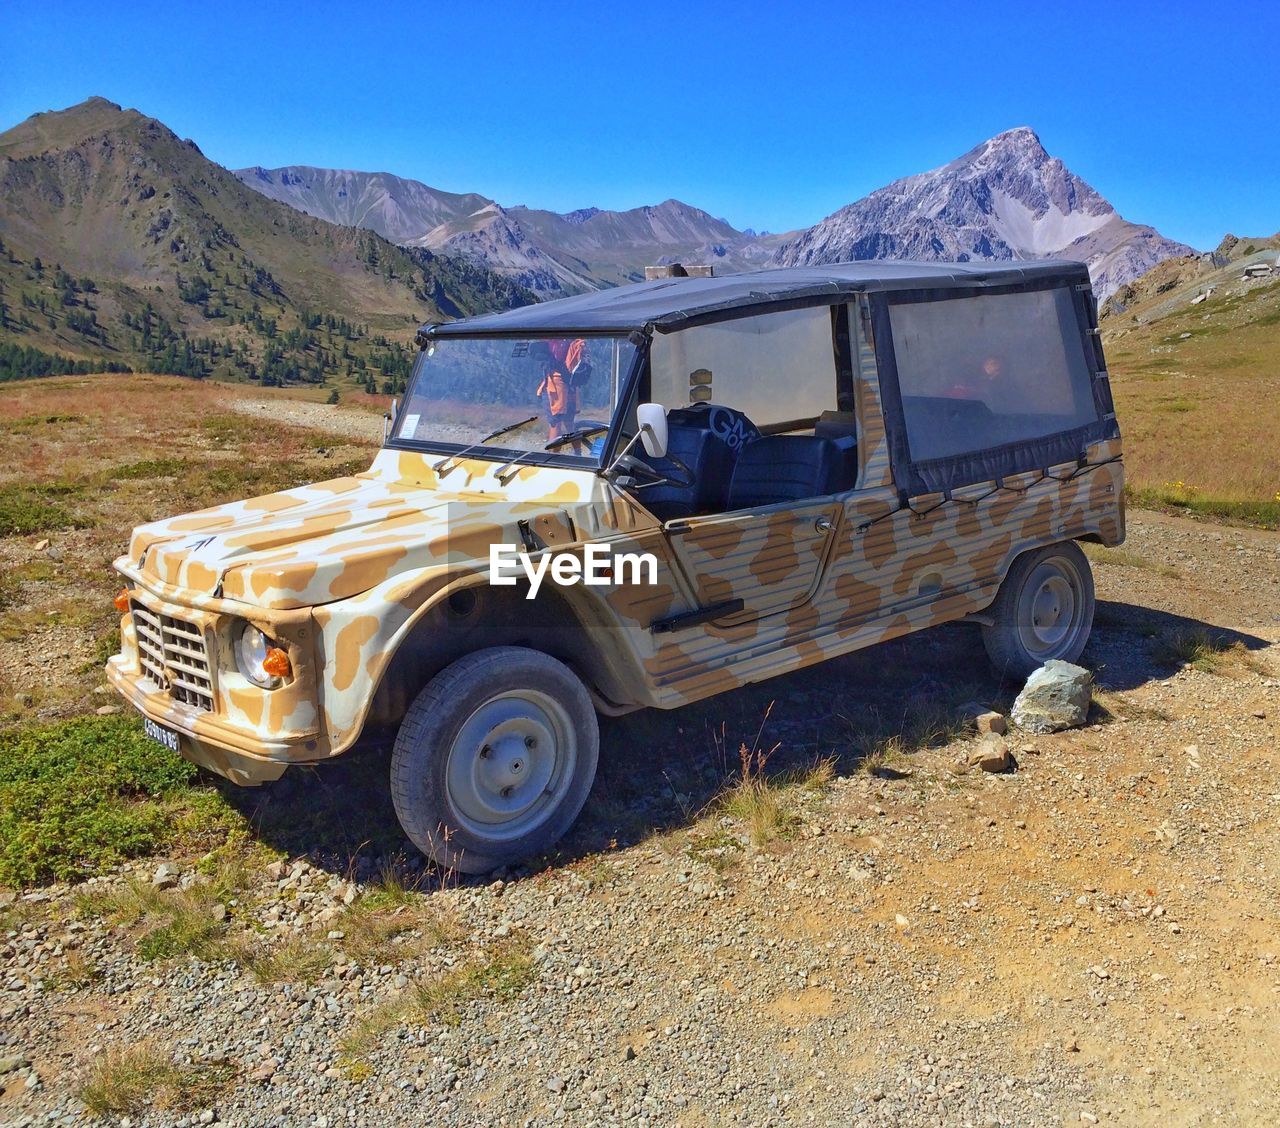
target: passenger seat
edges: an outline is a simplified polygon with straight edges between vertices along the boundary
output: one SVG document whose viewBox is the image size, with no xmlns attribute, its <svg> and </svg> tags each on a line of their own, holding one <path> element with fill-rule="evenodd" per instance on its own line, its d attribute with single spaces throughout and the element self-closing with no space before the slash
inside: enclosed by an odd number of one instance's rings
<svg viewBox="0 0 1280 1128">
<path fill-rule="evenodd" d="M 835 440 L 815 437 L 786 435 L 766 435 L 745 446 L 739 455 L 730 484 L 728 502 L 728 510 L 745 509 L 787 501 L 795 501 L 837 493 L 854 485 L 849 475 L 850 451 Z"/>
</svg>

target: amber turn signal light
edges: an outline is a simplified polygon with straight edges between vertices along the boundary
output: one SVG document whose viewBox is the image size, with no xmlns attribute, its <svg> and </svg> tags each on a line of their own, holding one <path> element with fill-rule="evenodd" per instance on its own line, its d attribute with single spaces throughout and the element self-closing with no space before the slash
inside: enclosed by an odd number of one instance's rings
<svg viewBox="0 0 1280 1128">
<path fill-rule="evenodd" d="M 268 649 L 262 663 L 262 671 L 269 676 L 282 678 L 291 675 L 291 664 L 287 654 L 282 648 L 273 647 Z"/>
<path fill-rule="evenodd" d="M 122 589 L 114 598 L 114 606 L 118 612 L 124 613 L 128 611 L 130 607 L 130 596 L 127 589 Z"/>
</svg>

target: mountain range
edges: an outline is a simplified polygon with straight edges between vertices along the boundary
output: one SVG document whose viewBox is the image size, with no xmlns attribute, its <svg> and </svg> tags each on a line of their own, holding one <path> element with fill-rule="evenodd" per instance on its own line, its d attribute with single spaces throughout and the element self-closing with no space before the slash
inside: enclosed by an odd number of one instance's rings
<svg viewBox="0 0 1280 1128">
<path fill-rule="evenodd" d="M 564 214 L 521 206 L 504 207 L 490 198 L 473 193 L 450 193 L 390 174 L 289 166 L 273 169 L 258 167 L 233 170 L 242 182 L 270 198 L 329 221 L 367 227 L 400 244 L 468 258 L 509 277 L 544 297 L 556 297 L 644 279 L 644 266 L 682 260 L 715 263 L 723 273 L 765 266 L 782 237 L 743 232 L 695 207 L 672 199 L 657 205 L 617 211 L 589 207 Z"/>
<path fill-rule="evenodd" d="M 780 235 L 743 230 L 678 200 L 620 211 L 589 207 L 566 213 L 502 204 L 482 194 L 447 192 L 391 174 L 304 167 L 224 169 L 156 120 L 98 97 L 65 110 L 39 113 L 0 135 L 0 377 L 64 370 L 73 363 L 280 382 L 352 380 L 369 388 L 396 390 L 408 369 L 413 325 L 639 280 L 646 266 L 675 261 L 713 263 L 720 274 L 766 266 L 876 258 L 1015 260 L 1059 255 L 1088 262 L 1101 298 L 1127 285 L 1157 263 L 1192 250 L 1119 216 L 1101 195 L 1048 153 L 1027 127 L 1004 132 L 940 168 L 901 179 L 841 209 L 807 230 Z"/>
<path fill-rule="evenodd" d="M 900 179 L 835 212 L 808 230 L 778 236 L 744 231 L 678 200 L 619 212 L 587 208 L 563 214 L 520 206 L 506 207 L 483 195 L 449 193 L 389 174 L 295 166 L 235 170 L 241 181 L 271 198 L 330 221 L 368 226 L 394 242 L 470 259 L 547 298 L 640 280 L 645 266 L 674 261 L 713 263 L 721 273 L 774 265 L 807 265 L 874 258 L 1005 261 L 1063 256 L 1088 263 L 1101 299 L 1166 258 L 1193 253 L 1191 248 L 1124 218 L 1094 189 L 1047 152 L 1033 130 L 1021 126 L 998 135 L 938 169 Z"/>
<path fill-rule="evenodd" d="M 412 328 L 420 323 L 528 303 L 534 295 L 469 260 L 443 258 L 426 249 L 401 247 L 362 227 L 329 223 L 257 194 L 158 121 L 98 97 L 68 109 L 35 115 L 0 136 L 0 341 L 7 349 L 0 374 L 34 374 L 63 367 L 56 358 L 76 358 L 95 367 L 124 366 L 200 376 L 214 374 L 276 383 L 350 376 L 369 386 L 394 385 L 408 368 Z"/>
</svg>

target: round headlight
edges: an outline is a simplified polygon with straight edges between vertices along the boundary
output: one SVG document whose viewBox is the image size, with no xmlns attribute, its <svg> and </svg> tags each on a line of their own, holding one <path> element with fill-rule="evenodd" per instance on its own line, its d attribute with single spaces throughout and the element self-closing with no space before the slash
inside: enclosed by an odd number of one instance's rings
<svg viewBox="0 0 1280 1128">
<path fill-rule="evenodd" d="M 255 626 L 246 623 L 241 629 L 235 645 L 237 665 L 241 674 L 256 685 L 265 688 L 271 688 L 280 684 L 280 678 L 266 672 L 263 665 L 272 644 L 265 634 Z"/>
</svg>

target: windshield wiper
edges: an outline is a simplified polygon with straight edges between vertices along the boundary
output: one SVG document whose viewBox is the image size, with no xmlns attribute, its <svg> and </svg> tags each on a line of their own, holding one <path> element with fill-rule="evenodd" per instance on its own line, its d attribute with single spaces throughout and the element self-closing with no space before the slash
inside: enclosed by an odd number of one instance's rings
<svg viewBox="0 0 1280 1128">
<path fill-rule="evenodd" d="M 543 446 L 544 451 L 550 451 L 568 443 L 578 441 L 591 435 L 609 430 L 609 424 L 593 424 L 581 428 L 552 440 Z"/>
<path fill-rule="evenodd" d="M 459 462 L 472 451 L 479 448 L 489 441 L 516 430 L 538 420 L 541 416 L 535 415 L 522 420 L 496 429 L 461 451 L 447 456 L 432 467 L 436 474 L 442 473 L 442 467 L 451 462 Z"/>
</svg>

